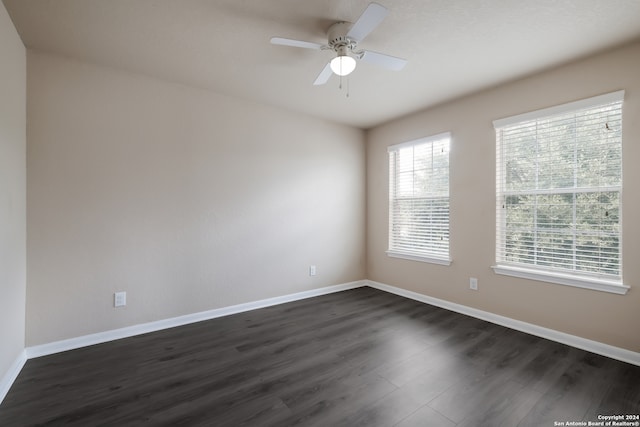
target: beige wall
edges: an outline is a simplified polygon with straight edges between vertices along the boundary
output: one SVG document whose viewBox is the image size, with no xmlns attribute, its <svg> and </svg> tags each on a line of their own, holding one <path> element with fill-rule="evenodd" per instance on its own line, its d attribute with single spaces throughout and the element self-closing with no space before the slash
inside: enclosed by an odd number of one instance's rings
<svg viewBox="0 0 640 427">
<path fill-rule="evenodd" d="M 365 278 L 365 145 L 362 131 L 274 108 L 158 80 L 33 52 L 28 53 L 28 239 L 27 346 L 35 345 L 146 322 L 358 280 Z M 113 309 L 113 291 L 127 291 L 127 307 Z M 318 276 L 309 277 L 308 267 L 317 264 Z"/>
<path fill-rule="evenodd" d="M 373 280 L 639 352 L 640 336 L 633 330 L 640 320 L 638 287 L 640 243 L 640 195 L 639 146 L 633 142 L 640 137 L 640 42 L 408 116 L 368 131 L 365 174 L 365 135 L 359 130 L 201 90 L 35 52 L 28 53 L 28 236 L 27 345 L 35 345 L 170 317 L 361 279 Z M 624 111 L 624 277 L 632 291 L 624 296 L 496 275 L 491 269 L 494 254 L 495 162 L 494 119 L 621 89 L 627 90 Z M 454 262 L 450 267 L 387 258 L 387 145 L 451 130 L 451 252 Z M 112 305 L 113 291 L 128 291 L 128 307 L 116 309 Z M 468 291 L 469 276 L 479 277 L 479 292 Z M 308 277 L 308 265 L 318 265 L 319 276 Z"/>
<path fill-rule="evenodd" d="M 369 131 L 367 146 L 368 199 L 367 262 L 369 279 L 575 335 L 640 352 L 640 288 L 640 167 L 640 42 L 508 84 L 397 120 Z M 492 120 L 621 89 L 626 89 L 623 120 L 624 222 L 623 248 L 624 282 L 633 288 L 625 296 L 497 275 L 493 273 L 495 235 L 495 137 Z M 387 257 L 388 183 L 387 146 L 446 131 L 452 131 L 452 147 L 450 155 L 451 253 L 453 263 L 449 267 L 396 259 Z M 479 291 L 469 291 L 469 277 L 478 277 Z"/>
<path fill-rule="evenodd" d="M 2 3 L 0 1 L 0 381 L 24 349 L 25 335 L 26 242 L 26 54 L 25 49 Z"/>
</svg>

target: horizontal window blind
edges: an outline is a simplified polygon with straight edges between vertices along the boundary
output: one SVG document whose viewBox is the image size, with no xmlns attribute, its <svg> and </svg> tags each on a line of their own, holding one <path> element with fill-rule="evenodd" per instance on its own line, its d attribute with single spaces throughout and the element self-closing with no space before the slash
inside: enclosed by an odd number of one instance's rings
<svg viewBox="0 0 640 427">
<path fill-rule="evenodd" d="M 621 236 L 622 144 L 622 91 L 566 105 L 519 116 L 521 120 L 506 119 L 496 122 L 497 158 L 497 192 L 496 261 L 498 265 L 532 268 L 562 274 L 611 279 L 622 279 Z"/>
<path fill-rule="evenodd" d="M 446 133 L 407 143 L 389 147 L 390 190 L 389 195 L 389 252 L 414 256 L 447 260 L 449 259 L 449 156 L 450 134 Z"/>
</svg>

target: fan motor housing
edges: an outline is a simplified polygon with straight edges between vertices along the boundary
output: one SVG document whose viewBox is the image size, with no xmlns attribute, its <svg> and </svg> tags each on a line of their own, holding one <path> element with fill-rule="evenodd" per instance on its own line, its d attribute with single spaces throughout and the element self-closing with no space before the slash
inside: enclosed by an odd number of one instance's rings
<svg viewBox="0 0 640 427">
<path fill-rule="evenodd" d="M 328 30 L 328 45 L 335 50 L 341 47 L 348 46 L 355 46 L 355 41 L 348 38 L 347 34 L 350 28 L 351 24 L 347 22 L 337 22 L 331 26 Z"/>
</svg>

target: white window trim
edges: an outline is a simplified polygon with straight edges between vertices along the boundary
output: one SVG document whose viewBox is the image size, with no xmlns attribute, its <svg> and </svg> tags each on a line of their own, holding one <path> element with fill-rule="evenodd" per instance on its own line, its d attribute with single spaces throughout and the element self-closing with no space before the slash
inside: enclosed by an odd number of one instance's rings
<svg viewBox="0 0 640 427">
<path fill-rule="evenodd" d="M 564 285 L 624 295 L 631 288 L 616 280 L 611 280 L 579 276 L 568 274 L 559 273 L 506 265 L 496 265 L 492 267 L 495 273 L 497 274 Z"/>
<path fill-rule="evenodd" d="M 500 128 L 526 121 L 534 120 L 567 112 L 590 108 L 598 105 L 620 101 L 624 101 L 624 90 L 609 93 L 564 104 L 525 113 L 493 121 L 494 128 Z"/>
<path fill-rule="evenodd" d="M 437 141 L 446 138 L 452 138 L 451 132 L 444 132 L 439 134 L 427 137 L 415 139 L 410 141 L 405 142 L 393 145 L 387 147 L 387 152 L 396 151 L 402 148 L 414 146 L 421 143 L 425 143 Z"/>
<path fill-rule="evenodd" d="M 491 267 L 496 274 L 546 282 L 624 295 L 631 288 L 620 280 L 576 275 L 568 273 L 557 272 L 504 264 L 498 264 Z M 493 121 L 494 128 L 500 128 L 521 122 L 540 119 L 545 117 L 588 108 L 607 103 L 623 101 L 625 90 L 618 91 L 534 111 L 513 116 Z"/>
<path fill-rule="evenodd" d="M 405 253 L 393 250 L 385 251 L 389 257 L 429 263 L 448 266 L 451 265 L 452 261 L 450 258 L 442 258 L 431 256 L 421 256 L 414 254 Z"/>
<path fill-rule="evenodd" d="M 399 251 L 396 249 L 390 249 L 386 251 L 387 256 L 393 258 L 409 260 L 446 266 L 450 266 L 452 262 L 450 255 L 450 246 L 449 248 L 449 257 L 438 257 L 432 254 L 430 255 L 419 255 L 415 253 L 411 253 Z M 416 144 L 432 142 L 448 137 L 451 143 L 452 137 L 452 132 L 443 132 L 438 134 L 427 137 L 420 138 L 389 146 L 387 148 L 388 153 L 398 150 L 405 147 L 415 146 Z"/>
</svg>

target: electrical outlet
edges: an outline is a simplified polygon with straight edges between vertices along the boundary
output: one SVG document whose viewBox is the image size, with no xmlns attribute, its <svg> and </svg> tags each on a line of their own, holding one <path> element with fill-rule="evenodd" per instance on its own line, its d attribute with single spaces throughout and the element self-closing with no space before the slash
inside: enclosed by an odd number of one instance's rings
<svg viewBox="0 0 640 427">
<path fill-rule="evenodd" d="M 117 307 L 126 306 L 126 292 L 118 292 L 114 293 L 114 307 Z"/>
<path fill-rule="evenodd" d="M 315 265 L 311 265 L 309 268 L 309 276 L 316 276 L 317 272 L 316 266 Z"/>
<path fill-rule="evenodd" d="M 471 277 L 469 281 L 469 288 L 472 290 L 478 290 L 478 279 L 473 277 Z"/>
</svg>

